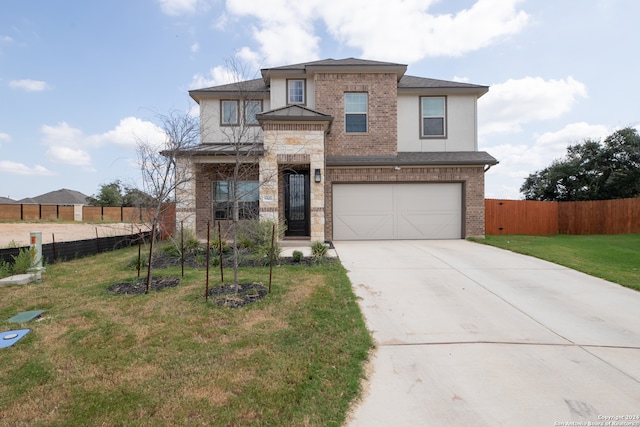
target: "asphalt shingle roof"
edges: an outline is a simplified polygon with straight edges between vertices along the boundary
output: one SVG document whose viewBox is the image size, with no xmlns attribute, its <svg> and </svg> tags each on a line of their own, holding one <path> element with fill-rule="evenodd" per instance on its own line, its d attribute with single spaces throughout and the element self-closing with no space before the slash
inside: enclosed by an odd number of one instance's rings
<svg viewBox="0 0 640 427">
<path fill-rule="evenodd" d="M 460 152 L 401 152 L 394 156 L 328 156 L 326 160 L 327 166 L 390 166 L 429 165 L 494 165 L 499 162 L 492 156 L 486 152 L 482 151 L 462 151 Z"/>
</svg>

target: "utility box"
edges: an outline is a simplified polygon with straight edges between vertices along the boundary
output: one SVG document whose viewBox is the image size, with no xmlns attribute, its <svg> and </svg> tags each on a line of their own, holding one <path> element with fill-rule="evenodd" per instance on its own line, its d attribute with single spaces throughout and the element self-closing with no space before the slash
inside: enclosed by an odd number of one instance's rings
<svg viewBox="0 0 640 427">
<path fill-rule="evenodd" d="M 28 272 L 34 275 L 36 282 L 40 283 L 42 280 L 42 274 L 45 269 L 43 268 L 42 245 L 42 233 L 38 231 L 30 232 L 30 245 L 31 263 L 31 267 Z"/>
</svg>

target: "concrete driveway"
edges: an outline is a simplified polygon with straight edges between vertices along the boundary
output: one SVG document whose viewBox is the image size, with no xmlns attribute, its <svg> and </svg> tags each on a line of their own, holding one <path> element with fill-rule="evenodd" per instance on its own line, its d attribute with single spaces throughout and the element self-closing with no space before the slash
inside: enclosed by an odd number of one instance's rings
<svg viewBox="0 0 640 427">
<path fill-rule="evenodd" d="M 623 425 L 640 427 L 640 293 L 554 264 L 483 245 L 460 240 L 434 241 L 334 242 L 338 256 L 347 269 L 369 327 L 377 343 L 365 399 L 354 409 L 349 426 L 510 426 Z"/>
</svg>

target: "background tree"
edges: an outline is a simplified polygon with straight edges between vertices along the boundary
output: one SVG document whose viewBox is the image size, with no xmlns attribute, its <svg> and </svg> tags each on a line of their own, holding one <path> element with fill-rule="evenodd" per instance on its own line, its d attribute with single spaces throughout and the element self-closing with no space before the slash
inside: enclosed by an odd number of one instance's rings
<svg viewBox="0 0 640 427">
<path fill-rule="evenodd" d="M 119 180 L 114 182 L 107 184 L 100 185 L 100 189 L 97 194 L 94 195 L 87 198 L 90 206 L 123 206 L 122 185 Z"/>
<path fill-rule="evenodd" d="M 603 143 L 589 139 L 580 144 L 569 146 L 565 157 L 559 160 L 554 160 L 551 165 L 530 175 L 525 181 L 520 190 L 527 200 L 568 201 L 595 200 L 640 197 L 640 137 L 636 129 L 628 127 L 617 131 L 607 137 Z"/>
</svg>

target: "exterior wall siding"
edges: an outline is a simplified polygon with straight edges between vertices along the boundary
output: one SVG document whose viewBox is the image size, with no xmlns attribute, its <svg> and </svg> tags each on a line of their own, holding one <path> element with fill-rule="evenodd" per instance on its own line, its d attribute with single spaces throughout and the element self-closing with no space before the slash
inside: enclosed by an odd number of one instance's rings
<svg viewBox="0 0 640 427">
<path fill-rule="evenodd" d="M 454 151 L 477 151 L 477 140 L 476 97 L 471 95 L 447 95 L 447 138 L 420 138 L 420 95 L 400 94 L 398 98 L 398 152 L 431 152 Z"/>
<path fill-rule="evenodd" d="M 333 116 L 333 122 L 331 131 L 327 136 L 326 155 L 331 156 L 349 155 L 374 156 L 396 155 L 397 148 L 397 75 L 393 73 L 372 73 L 368 74 L 356 73 L 317 73 L 315 77 L 315 100 L 316 110 Z M 368 132 L 363 134 L 349 134 L 345 133 L 344 102 L 344 96 L 345 92 L 366 92 L 368 96 Z"/>
<path fill-rule="evenodd" d="M 374 167 L 348 168 L 327 168 L 325 184 L 325 234 L 329 240 L 333 239 L 333 210 L 332 187 L 333 183 L 358 183 L 421 182 L 425 183 L 432 182 L 463 182 L 463 199 L 464 237 L 484 237 L 484 172 L 483 167 L 479 167 L 403 167 L 399 172 L 392 168 Z"/>
</svg>

